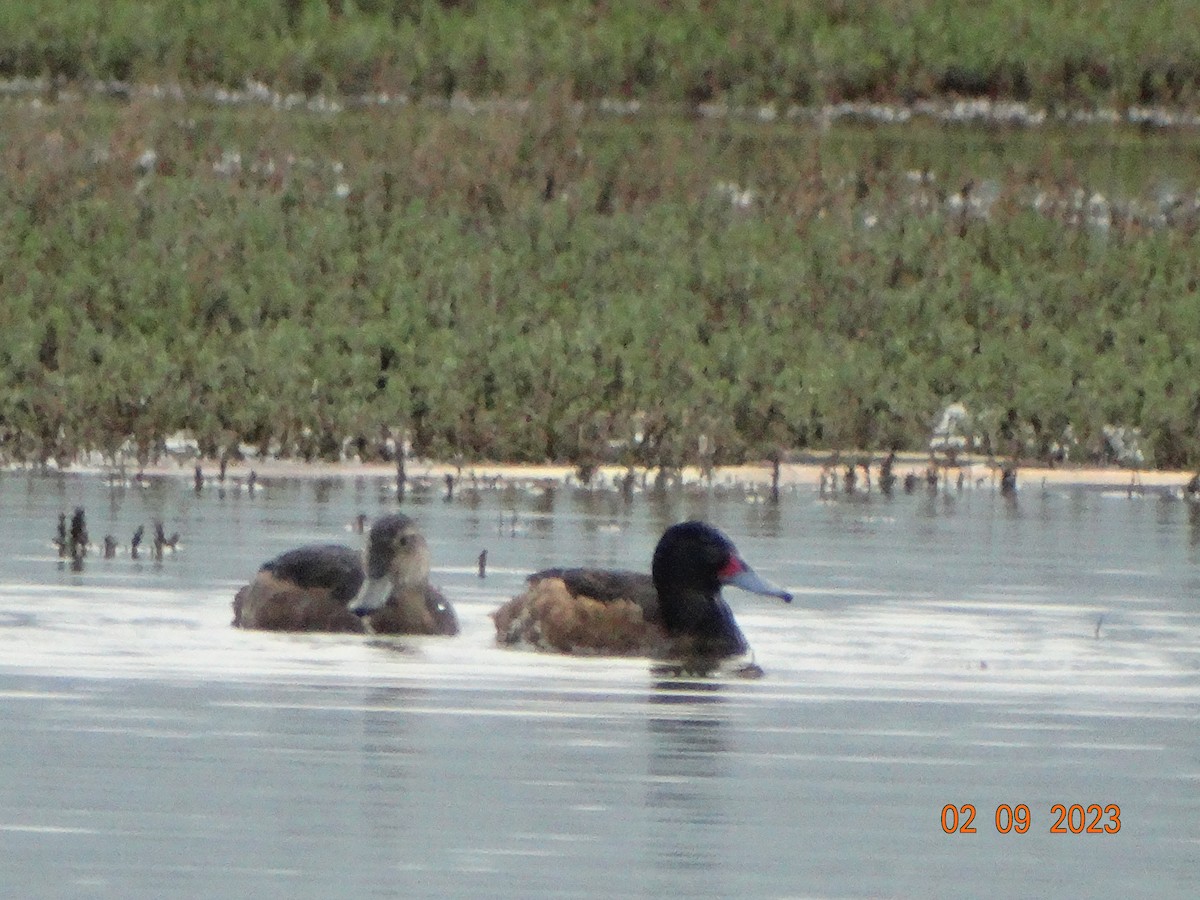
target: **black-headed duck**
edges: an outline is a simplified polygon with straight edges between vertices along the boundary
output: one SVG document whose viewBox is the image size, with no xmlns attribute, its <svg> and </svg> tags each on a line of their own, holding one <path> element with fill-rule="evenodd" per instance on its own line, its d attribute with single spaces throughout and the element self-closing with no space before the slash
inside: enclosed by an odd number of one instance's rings
<svg viewBox="0 0 1200 900">
<path fill-rule="evenodd" d="M 647 656 L 694 661 L 715 661 L 748 653 L 750 648 L 720 592 L 722 585 L 734 585 L 751 592 L 791 600 L 793 595 L 762 580 L 740 556 L 732 542 L 722 532 L 705 523 L 692 521 L 674 525 L 663 534 L 654 552 L 651 575 L 627 571 L 577 568 L 545 569 L 529 577 L 527 589 L 492 614 L 500 644 L 526 645 L 558 651 Z"/>
<path fill-rule="evenodd" d="M 369 632 L 384 634 L 458 634 L 458 624 L 453 608 L 442 593 L 429 584 L 430 554 L 426 540 L 412 520 L 402 514 L 390 514 L 375 521 L 369 532 L 365 554 L 341 545 L 311 545 L 288 551 L 262 565 L 252 582 L 239 590 L 233 602 L 235 627 L 284 631 Z"/>
</svg>

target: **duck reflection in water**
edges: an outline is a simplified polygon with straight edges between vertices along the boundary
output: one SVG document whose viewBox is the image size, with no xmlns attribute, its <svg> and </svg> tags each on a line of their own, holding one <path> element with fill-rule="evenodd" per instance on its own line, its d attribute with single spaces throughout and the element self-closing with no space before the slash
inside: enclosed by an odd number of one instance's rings
<svg viewBox="0 0 1200 900">
<path fill-rule="evenodd" d="M 286 631 L 455 635 L 459 627 L 452 605 L 439 590 L 429 584 L 430 556 L 427 542 L 413 521 L 400 513 L 381 517 L 370 529 L 365 555 L 341 545 L 311 545 L 288 551 L 264 564 L 251 582 L 239 590 L 233 602 L 234 627 Z"/>
<path fill-rule="evenodd" d="M 668 671 L 705 674 L 733 662 L 740 674 L 759 675 L 748 644 L 719 590 L 724 584 L 791 602 L 792 595 L 760 578 L 738 553 L 730 539 L 711 525 L 693 520 L 668 527 L 654 551 L 650 575 L 628 571 L 579 568 L 551 568 L 529 576 L 527 589 L 492 614 L 500 644 L 569 652 L 648 656 L 672 661 Z"/>
<path fill-rule="evenodd" d="M 721 693 L 725 686 L 719 681 L 660 679 L 647 699 L 652 708 L 647 721 L 650 747 L 649 778 L 645 803 L 658 825 L 646 845 L 652 856 L 649 871 L 710 870 L 710 877 L 719 878 L 728 861 L 727 830 L 735 826 L 725 788 L 731 780 L 731 743 L 726 699 Z"/>
</svg>

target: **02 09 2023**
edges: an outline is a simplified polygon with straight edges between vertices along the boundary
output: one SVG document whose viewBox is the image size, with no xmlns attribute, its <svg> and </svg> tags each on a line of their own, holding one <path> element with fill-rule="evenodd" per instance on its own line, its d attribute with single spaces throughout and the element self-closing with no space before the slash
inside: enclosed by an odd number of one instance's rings
<svg viewBox="0 0 1200 900">
<path fill-rule="evenodd" d="M 1121 828 L 1121 810 L 1118 804 L 1071 804 L 1055 803 L 1049 807 L 1049 834 L 1117 834 Z M 1025 834 L 1034 826 L 1033 815 L 1028 804 L 1019 803 L 1015 805 L 1001 804 L 995 808 L 993 822 L 996 832 L 1004 834 L 1014 833 Z M 977 808 L 972 804 L 946 804 L 941 811 L 941 828 L 947 834 L 972 834 L 977 832 Z"/>
</svg>

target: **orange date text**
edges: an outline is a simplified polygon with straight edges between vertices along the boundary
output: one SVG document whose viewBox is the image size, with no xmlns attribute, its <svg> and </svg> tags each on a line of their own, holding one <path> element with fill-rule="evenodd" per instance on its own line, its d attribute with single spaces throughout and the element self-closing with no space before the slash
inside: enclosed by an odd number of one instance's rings
<svg viewBox="0 0 1200 900">
<path fill-rule="evenodd" d="M 1117 804 L 1065 804 L 1057 803 L 1050 806 L 1048 832 L 1052 834 L 1115 834 L 1121 830 L 1121 810 Z M 999 834 L 1024 834 L 1032 829 L 1034 818 L 1027 803 L 1001 804 L 995 808 L 991 823 Z M 947 834 L 977 834 L 977 811 L 974 804 L 962 804 L 946 804 L 941 811 L 941 828 Z"/>
</svg>

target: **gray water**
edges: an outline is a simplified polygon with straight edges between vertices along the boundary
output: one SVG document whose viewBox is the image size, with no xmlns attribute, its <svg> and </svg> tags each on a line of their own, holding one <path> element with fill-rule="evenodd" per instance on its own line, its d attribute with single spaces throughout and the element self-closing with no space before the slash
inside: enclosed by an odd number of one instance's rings
<svg viewBox="0 0 1200 900">
<path fill-rule="evenodd" d="M 738 491 L 624 499 L 559 487 L 409 495 L 403 507 L 430 535 L 437 583 L 455 600 L 464 632 L 455 640 L 249 634 L 229 628 L 231 594 L 270 555 L 307 541 L 359 542 L 346 523 L 397 506 L 388 482 L 368 479 L 271 481 L 255 492 L 209 485 L 196 495 L 188 477 L 112 487 L 97 476 L 0 474 L 0 883 L 10 897 L 647 896 L 724 897 L 1193 896 L 1200 863 L 1200 517 L 1196 506 L 1151 496 L 1027 487 L 1014 503 L 985 488 L 958 495 L 825 500 L 798 488 L 773 505 Z M 518 589 L 524 573 L 557 562 L 644 567 L 664 525 L 690 516 L 720 524 L 759 572 L 797 593 L 795 604 L 727 591 L 766 677 L 682 680 L 656 676 L 645 661 L 563 657 L 495 648 L 487 613 Z M 157 520 L 183 535 L 179 551 L 161 560 L 89 557 L 79 572 L 59 561 L 50 542 L 58 514 L 84 505 L 93 542 Z M 1120 808 L 1117 833 L 1051 833 L 1054 804 Z M 994 817 L 999 805 L 1029 807 L 1030 830 L 999 834 Z M 976 833 L 944 833 L 943 808 L 974 805 Z M 487 578 L 475 572 L 480 550 L 489 550 Z"/>
</svg>

